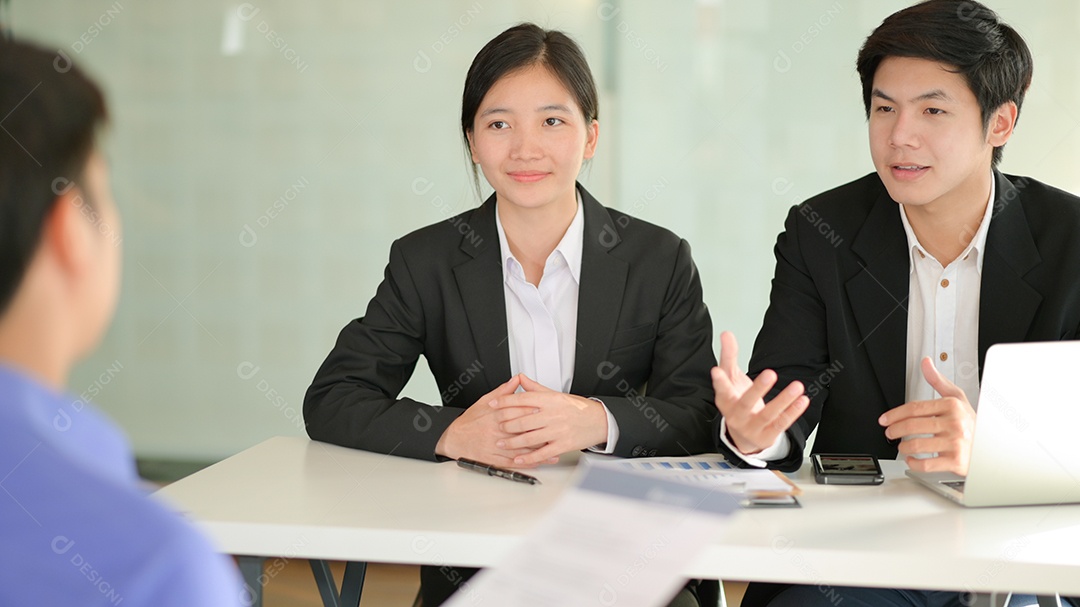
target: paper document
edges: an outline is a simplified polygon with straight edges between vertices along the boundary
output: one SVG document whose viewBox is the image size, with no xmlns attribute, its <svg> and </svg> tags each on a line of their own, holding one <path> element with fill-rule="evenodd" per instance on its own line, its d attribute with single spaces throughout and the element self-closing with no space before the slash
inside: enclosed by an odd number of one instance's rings
<svg viewBox="0 0 1080 607">
<path fill-rule="evenodd" d="M 753 498 L 764 498 L 799 495 L 802 491 L 785 476 L 776 471 L 761 469 L 742 469 L 734 467 L 719 454 L 684 457 L 665 457 L 625 459 L 586 453 L 581 460 L 590 465 L 598 465 L 638 472 L 661 475 L 665 478 L 685 482 L 725 488 L 735 491 L 740 491 Z"/>
<path fill-rule="evenodd" d="M 665 606 L 687 582 L 681 571 L 722 532 L 726 516 L 738 508 L 738 497 L 722 490 L 604 466 L 585 466 L 577 481 L 521 544 L 511 551 L 500 566 L 482 571 L 461 587 L 445 605 L 452 607 L 481 605 L 520 607 L 592 607 L 596 606 L 651 607 Z"/>
</svg>

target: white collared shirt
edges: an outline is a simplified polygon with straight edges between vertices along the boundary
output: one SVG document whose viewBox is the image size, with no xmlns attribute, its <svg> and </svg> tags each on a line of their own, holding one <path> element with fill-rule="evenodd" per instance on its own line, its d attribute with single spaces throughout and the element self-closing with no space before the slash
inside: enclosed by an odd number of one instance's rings
<svg viewBox="0 0 1080 607">
<path fill-rule="evenodd" d="M 903 205 L 898 205 L 907 238 L 910 261 L 910 274 L 908 310 L 905 402 L 931 400 L 939 397 L 923 376 L 920 364 L 923 357 L 930 356 L 943 376 L 963 390 L 973 408 L 977 408 L 979 393 L 978 355 L 981 279 L 988 229 L 993 213 L 996 182 L 991 174 L 991 189 L 985 211 L 979 226 L 965 250 L 945 268 L 919 242 L 909 222 Z"/>
<path fill-rule="evenodd" d="M 576 214 L 559 243 L 548 257 L 539 284 L 534 286 L 526 280 L 523 267 L 511 251 L 496 207 L 496 222 L 502 260 L 511 375 L 522 373 L 548 388 L 568 394 L 572 384 L 576 353 L 576 333 L 580 278 L 584 233 L 583 207 L 579 194 Z M 590 449 L 603 453 L 613 453 L 619 434 L 614 417 L 604 404 L 608 422 L 608 435 L 605 447 Z"/>
</svg>

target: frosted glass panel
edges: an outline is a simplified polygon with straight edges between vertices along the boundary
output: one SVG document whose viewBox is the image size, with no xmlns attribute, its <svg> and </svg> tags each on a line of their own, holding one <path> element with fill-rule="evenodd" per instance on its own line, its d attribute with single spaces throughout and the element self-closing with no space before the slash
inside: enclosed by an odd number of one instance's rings
<svg viewBox="0 0 1080 607">
<path fill-rule="evenodd" d="M 601 136 L 598 154 L 581 179 L 601 201 L 672 229 L 691 242 L 716 328 L 736 331 L 746 359 L 765 310 L 773 263 L 771 248 L 791 204 L 871 171 L 854 56 L 872 27 L 907 2 L 798 0 L 626 1 L 308 2 L 13 0 L 8 14 L 15 32 L 61 48 L 99 78 L 107 90 L 114 118 L 106 146 L 125 223 L 123 295 L 116 319 L 99 352 L 79 367 L 71 386 L 121 421 L 142 456 L 216 458 L 237 452 L 270 436 L 304 434 L 300 412 L 304 390 L 344 323 L 361 314 L 379 282 L 392 239 L 477 204 L 458 131 L 461 89 L 468 64 L 487 39 L 525 19 L 570 32 L 584 46 L 601 87 Z M 1071 0 L 1037 2 L 1002 0 L 992 6 L 1027 37 L 1035 55 L 1036 78 L 1002 168 L 1028 175 L 1080 193 L 1080 47 L 1080 5 Z M 434 384 L 422 363 L 405 393 L 437 404 Z"/>
</svg>

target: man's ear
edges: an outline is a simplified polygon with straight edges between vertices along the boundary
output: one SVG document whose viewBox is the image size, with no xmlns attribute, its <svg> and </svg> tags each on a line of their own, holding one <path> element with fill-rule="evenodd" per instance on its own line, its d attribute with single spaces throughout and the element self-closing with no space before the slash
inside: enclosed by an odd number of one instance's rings
<svg viewBox="0 0 1080 607">
<path fill-rule="evenodd" d="M 79 186 L 72 186 L 56 197 L 45 221 L 41 245 L 60 270 L 67 275 L 75 274 L 81 271 L 92 257 L 92 243 L 93 230 L 89 229 L 90 223 L 84 215 L 89 209 L 88 204 Z"/>
<path fill-rule="evenodd" d="M 988 124 L 987 133 L 987 140 L 990 145 L 994 147 L 1001 147 L 1009 140 L 1014 130 L 1018 115 L 1018 107 L 1014 102 L 1009 101 L 1000 106 L 995 110 Z"/>
</svg>

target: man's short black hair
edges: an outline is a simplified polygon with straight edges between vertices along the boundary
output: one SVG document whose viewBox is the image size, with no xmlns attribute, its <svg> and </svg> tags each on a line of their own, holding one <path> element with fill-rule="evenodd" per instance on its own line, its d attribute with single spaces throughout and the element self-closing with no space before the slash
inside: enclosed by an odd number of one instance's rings
<svg viewBox="0 0 1080 607">
<path fill-rule="evenodd" d="M 1032 79 L 1033 61 L 1028 47 L 1023 39 L 1013 28 L 1002 22 L 996 13 L 981 3 L 969 0 L 929 0 L 892 14 L 867 38 L 857 58 L 857 69 L 861 79 L 865 109 L 869 118 L 874 75 L 882 60 L 892 56 L 925 59 L 948 65 L 964 78 L 980 105 L 984 129 L 988 128 L 992 113 L 1003 104 L 1010 101 L 1014 102 L 1019 110 Z M 993 165 L 998 166 L 1004 149 L 1002 145 L 993 150 Z"/>
<path fill-rule="evenodd" d="M 47 50 L 25 42 L 0 38 L 0 314 L 7 310 L 20 284 L 41 238 L 46 218 L 64 189 L 79 180 L 95 145 L 96 131 L 106 120 L 106 107 L 100 89 L 70 61 L 66 54 Z"/>
</svg>

